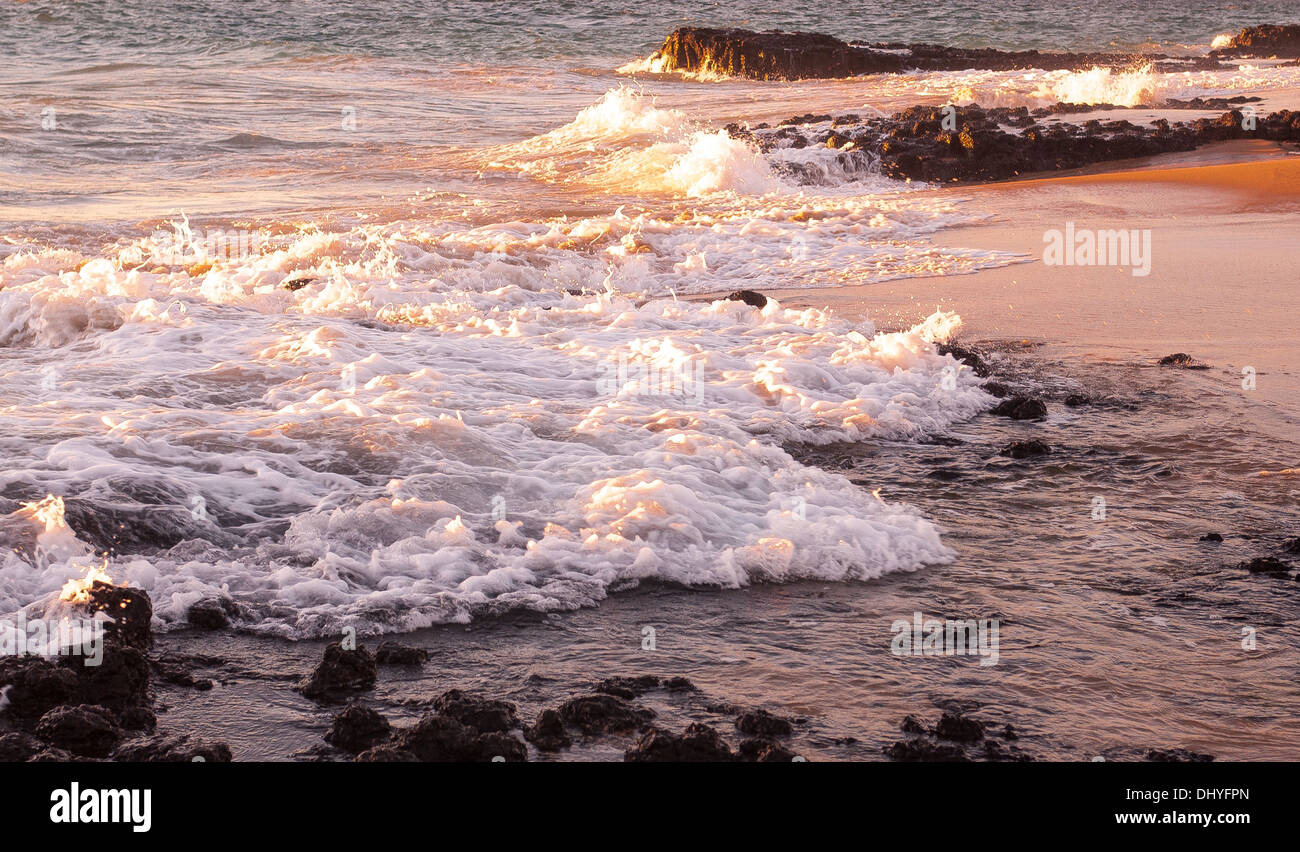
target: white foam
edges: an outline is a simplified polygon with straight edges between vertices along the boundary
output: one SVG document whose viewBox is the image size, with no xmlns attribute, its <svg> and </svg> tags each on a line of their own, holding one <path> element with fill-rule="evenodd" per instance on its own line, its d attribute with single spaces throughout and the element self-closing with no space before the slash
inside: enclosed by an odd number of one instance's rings
<svg viewBox="0 0 1300 852">
<path fill-rule="evenodd" d="M 911 331 L 884 335 L 811 310 L 753 309 L 739 302 L 693 303 L 615 291 L 579 299 L 555 285 L 595 283 L 598 263 L 610 282 L 646 281 L 645 264 L 634 252 L 617 264 L 544 247 L 562 236 L 520 226 L 515 237 L 443 228 L 421 244 L 407 225 L 337 234 L 267 235 L 266 253 L 202 273 L 133 271 L 107 257 L 84 265 L 56 252 L 11 256 L 5 263 L 0 313 L 17 318 L 1 379 L 9 403 L 0 414 L 5 433 L 30 436 L 11 455 L 3 483 L 40 483 L 57 493 L 81 493 L 91 483 L 146 482 L 200 494 L 210 509 L 254 522 L 288 518 L 284 537 L 227 550 L 191 541 L 157 557 L 115 557 L 106 567 L 115 579 L 138 583 L 152 594 L 160 622 L 174 625 L 200 596 L 228 593 L 259 609 L 258 631 L 290 636 L 329 634 L 345 625 L 390 632 L 519 606 L 552 611 L 597 603 L 613 588 L 646 579 L 728 586 L 796 578 L 864 579 L 949 558 L 936 529 L 908 507 L 882 503 L 840 476 L 796 463 L 780 443 L 924 437 L 976 413 L 992 402 L 964 371 L 950 387 L 942 379 L 955 362 L 932 349 L 959 321 L 941 313 Z M 39 602 L 83 570 L 71 553 L 41 573 L 11 552 L 0 566 L 0 611 Z M 53 328 L 69 301 L 118 320 Z M 42 363 L 58 363 L 57 391 L 43 395 L 29 376 Z M 319 281 L 293 294 L 276 285 L 305 268 Z M 499 253 L 458 261 L 470 239 L 491 241 Z M 519 262 L 529 243 L 550 262 Z M 637 385 L 644 365 L 655 365 L 657 379 Z M 134 259 L 140 244 L 120 249 Z"/>
<path fill-rule="evenodd" d="M 702 127 L 630 90 L 616 90 L 551 134 L 487 153 L 501 168 L 653 199 L 606 214 L 483 224 L 413 220 L 339 228 L 268 226 L 247 242 L 257 250 L 185 268 L 145 237 L 81 252 L 22 243 L 0 262 L 0 340 L 9 355 L 0 366 L 0 430 L 11 437 L 0 489 L 95 498 L 151 489 L 175 509 L 207 512 L 195 529 L 228 528 L 229 547 L 192 537 L 160 554 L 111 557 L 108 575 L 150 591 L 160 628 L 182 622 L 187 607 L 204 597 L 229 594 L 250 608 L 252 630 L 292 637 L 327 635 L 347 626 L 391 632 L 520 607 L 549 611 L 595 604 L 612 590 L 649 579 L 715 587 L 795 578 L 866 579 L 951 558 L 935 527 L 909 507 L 881 502 L 843 477 L 798 463 L 781 445 L 933 436 L 993 404 L 965 369 L 933 348 L 960 325 L 955 315 L 938 313 L 909 331 L 886 334 L 812 310 L 683 301 L 683 294 L 878 281 L 910 275 L 954 273 L 1016 260 L 1008 255 L 935 247 L 926 237 L 948 224 L 971 220 L 953 200 L 904 191 L 876 175 L 830 187 L 795 187 L 779 176 L 781 157 L 831 163 L 844 153 L 824 149 L 764 156 L 743 141 Z M 0 562 L 0 613 L 44 604 L 94 559 L 76 538 L 41 571 L 8 549 Z M 17 512 L 0 523 L 0 535 L 69 537 L 66 525 L 37 531 L 33 518 Z M 291 278 L 312 280 L 294 293 L 282 287 Z"/>
</svg>

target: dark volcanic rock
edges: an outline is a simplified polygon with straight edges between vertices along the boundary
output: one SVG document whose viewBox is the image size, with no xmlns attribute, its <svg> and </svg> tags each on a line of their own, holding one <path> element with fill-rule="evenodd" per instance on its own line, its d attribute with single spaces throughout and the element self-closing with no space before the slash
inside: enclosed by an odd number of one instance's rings
<svg viewBox="0 0 1300 852">
<path fill-rule="evenodd" d="M 375 710 L 358 705 L 351 705 L 334 718 L 330 730 L 323 736 L 326 741 L 337 747 L 354 754 L 362 752 L 387 740 L 391 734 L 392 728 L 388 721 Z"/>
<path fill-rule="evenodd" d="M 1045 403 L 1041 400 L 1021 395 L 1016 395 L 1006 399 L 990 412 L 995 415 L 1008 417 L 1017 420 L 1029 420 L 1046 418 L 1047 410 Z"/>
<path fill-rule="evenodd" d="M 394 665 L 420 665 L 427 661 L 430 653 L 425 649 L 411 646 L 392 641 L 384 641 L 378 647 L 375 654 L 377 664 Z"/>
<path fill-rule="evenodd" d="M 660 679 L 654 676 L 646 675 L 645 676 L 629 677 L 623 676 L 608 678 L 602 681 L 595 687 L 595 691 L 626 699 L 630 699 L 638 697 L 646 692 L 656 688 L 660 685 Z"/>
<path fill-rule="evenodd" d="M 498 732 L 489 732 L 479 736 L 478 741 L 479 755 L 477 759 L 482 761 L 527 762 L 527 750 L 523 743 L 507 734 Z"/>
<path fill-rule="evenodd" d="M 355 762 L 420 762 L 419 758 L 411 752 L 391 745 L 380 745 L 358 754 L 355 758 Z"/>
<path fill-rule="evenodd" d="M 664 688 L 670 691 L 696 691 L 697 687 L 686 677 L 677 676 L 665 679 L 662 684 Z"/>
<path fill-rule="evenodd" d="M 186 614 L 187 622 L 198 628 L 214 630 L 228 627 L 234 617 L 238 615 L 238 609 L 232 600 L 225 598 L 209 598 L 197 602 L 188 609 Z"/>
<path fill-rule="evenodd" d="M 1064 399 L 1064 404 L 1069 407 L 1079 407 L 1088 405 L 1091 401 L 1090 397 L 1080 394 L 1071 394 Z"/>
<path fill-rule="evenodd" d="M 762 738 L 750 738 L 741 742 L 738 751 L 739 759 L 746 762 L 791 762 L 797 755 L 784 746 L 771 740 Z"/>
<path fill-rule="evenodd" d="M 1146 760 L 1154 762 L 1180 763 L 1201 762 L 1211 762 L 1215 759 L 1212 755 L 1196 753 L 1180 748 L 1165 750 L 1149 750 L 1146 755 Z"/>
<path fill-rule="evenodd" d="M 649 723 L 656 715 L 653 710 L 633 706 L 623 699 L 610 695 L 599 694 L 576 697 L 565 702 L 558 709 L 558 714 L 565 723 L 579 729 L 587 736 L 611 733 L 622 733 L 637 730 Z"/>
<path fill-rule="evenodd" d="M 1033 440 L 1012 442 L 1001 450 L 1000 454 L 1015 459 L 1022 459 L 1044 455 L 1052 453 L 1050 446 L 1041 440 Z"/>
<path fill-rule="evenodd" d="M 422 718 L 412 727 L 398 732 L 391 743 L 394 748 L 410 752 L 423 762 L 488 762 L 499 756 L 510 762 L 526 761 L 526 749 L 522 743 L 506 734 L 498 732 L 480 733 L 473 728 L 447 716 L 431 713 Z"/>
<path fill-rule="evenodd" d="M 871 117 L 854 126 L 842 126 L 834 131 L 835 138 L 849 138 L 853 147 L 842 148 L 836 159 L 846 173 L 877 171 L 895 179 L 945 183 L 1004 180 L 1024 175 L 1078 168 L 1096 163 L 1193 150 L 1203 144 L 1233 139 L 1266 139 L 1282 142 L 1300 141 L 1300 113 L 1283 110 L 1263 116 L 1231 109 L 1215 119 L 1203 118 L 1172 124 L 1164 119 L 1138 125 L 1128 121 L 1090 122 L 1082 125 L 1054 120 L 1056 114 L 1102 109 L 1103 105 L 1060 104 L 1031 111 L 1027 107 L 915 106 L 888 116 Z M 739 128 L 733 131 L 766 150 L 824 144 L 832 131 L 789 125 L 775 129 Z M 786 177 L 805 184 L 815 184 L 823 179 L 818 170 L 790 165 L 781 167 Z"/>
<path fill-rule="evenodd" d="M 9 705 L 6 712 L 17 719 L 36 720 L 55 707 L 72 702 L 81 703 L 81 684 L 72 668 L 57 665 L 42 657 L 30 656 L 0 656 L 0 687 L 12 687 L 7 694 Z"/>
<path fill-rule="evenodd" d="M 1203 542 L 1220 543 L 1224 541 L 1223 535 L 1215 532 L 1211 532 L 1200 537 L 1199 541 Z"/>
<path fill-rule="evenodd" d="M 474 729 L 479 732 L 502 732 L 521 726 L 516 714 L 516 706 L 512 703 L 468 694 L 458 689 L 451 689 L 436 699 L 433 706 L 438 712 Z"/>
<path fill-rule="evenodd" d="M 935 735 L 943 739 L 961 742 L 973 742 L 984 738 L 984 729 L 982 723 L 956 713 L 945 711 L 942 715 L 934 730 Z"/>
<path fill-rule="evenodd" d="M 768 297 L 756 291 L 750 290 L 739 290 L 731 293 L 726 298 L 731 301 L 740 301 L 752 307 L 761 309 L 767 306 L 768 301 Z"/>
<path fill-rule="evenodd" d="M 475 761 L 479 753 L 477 732 L 455 720 L 442 715 L 432 714 L 422 718 L 411 728 L 398 731 L 391 745 L 414 754 L 421 762 L 458 762 Z"/>
<path fill-rule="evenodd" d="M 97 553 L 113 553 L 122 554 L 154 551 L 171 547 L 187 539 L 205 539 L 219 545 L 230 544 L 234 539 L 209 520 L 197 518 L 187 505 L 182 493 L 146 493 L 147 489 L 137 487 L 138 495 L 151 502 L 138 502 L 127 497 L 115 496 L 111 498 L 68 497 L 64 500 L 65 520 L 81 540 L 90 544 Z"/>
<path fill-rule="evenodd" d="M 95 660 L 93 654 L 62 655 L 52 660 L 35 656 L 0 656 L 0 687 L 8 687 L 9 715 L 23 723 L 31 723 L 58 706 L 84 704 L 101 706 L 118 713 L 148 706 L 149 663 L 139 647 L 148 644 L 147 631 L 151 608 L 147 595 L 137 590 L 96 583 L 96 596 L 90 605 L 108 607 L 118 613 L 121 622 L 105 627 L 98 665 L 87 665 Z M 132 726 L 148 725 L 148 719 L 138 722 L 132 721 Z M 143 637 L 138 630 L 142 620 L 146 632 Z"/>
<path fill-rule="evenodd" d="M 928 44 L 881 43 L 872 45 L 850 44 L 825 34 L 801 32 L 757 32 L 748 30 L 685 27 L 672 31 L 654 57 L 665 70 L 713 73 L 767 80 L 844 77 L 870 73 L 900 72 L 910 70 L 1006 70 L 1036 68 L 1050 70 L 1090 68 L 1094 66 L 1127 67 L 1139 58 L 1132 54 L 1088 54 L 1021 52 L 951 47 Z M 1218 68 L 1218 61 L 1204 59 L 1198 66 Z M 1169 58 L 1159 54 L 1141 58 L 1157 62 Z"/>
<path fill-rule="evenodd" d="M 1282 546 L 1282 551 L 1291 554 L 1300 554 L 1300 537 L 1287 539 Z"/>
<path fill-rule="evenodd" d="M 89 601 L 83 607 L 91 614 L 102 612 L 113 620 L 105 625 L 105 635 L 107 639 L 115 639 L 126 645 L 146 651 L 152 643 L 151 622 L 153 613 L 151 599 L 143 590 L 95 581 L 88 591 Z"/>
<path fill-rule="evenodd" d="M 0 733 L 0 762 L 10 763 L 26 761 L 46 747 L 39 740 L 29 734 L 18 732 Z"/>
<path fill-rule="evenodd" d="M 1227 46 L 1209 51 L 1212 57 L 1262 57 L 1295 58 L 1300 57 L 1300 24 L 1296 25 L 1259 25 L 1245 28 L 1231 40 Z"/>
<path fill-rule="evenodd" d="M 35 730 L 36 736 L 54 746 L 80 756 L 100 758 L 107 757 L 124 734 L 109 711 L 102 707 L 83 704 L 52 709 L 41 718 Z"/>
<path fill-rule="evenodd" d="M 353 650 L 344 649 L 340 642 L 335 642 L 326 647 L 322 661 L 307 678 L 299 684 L 298 689 L 303 695 L 318 701 L 331 699 L 339 693 L 369 689 L 373 687 L 377 677 L 377 671 L 374 659 L 364 647 L 359 646 Z"/>
<path fill-rule="evenodd" d="M 153 732 L 157 726 L 157 717 L 153 710 L 145 706 L 132 706 L 125 708 L 117 714 L 118 723 L 125 729 L 133 731 Z"/>
<path fill-rule="evenodd" d="M 157 763 L 162 762 L 211 762 L 228 763 L 232 761 L 232 753 L 227 743 L 183 735 L 160 735 L 130 740 L 121 744 L 112 754 L 112 759 L 119 762 Z"/>
<path fill-rule="evenodd" d="M 28 762 L 35 763 L 69 763 L 74 762 L 78 759 L 72 754 L 65 750 L 52 747 L 48 747 L 37 753 L 28 759 Z"/>
<path fill-rule="evenodd" d="M 991 369 L 980 353 L 965 347 L 949 344 L 939 344 L 935 348 L 940 355 L 949 354 L 968 365 L 978 377 L 988 377 L 991 373 Z"/>
<path fill-rule="evenodd" d="M 653 726 L 645 730 L 625 755 L 625 760 L 629 762 L 729 762 L 735 759 L 729 747 L 714 729 L 704 724 L 691 723 L 682 735 L 676 735 Z"/>
<path fill-rule="evenodd" d="M 735 719 L 735 727 L 746 735 L 756 737 L 787 737 L 793 733 L 793 726 L 790 720 L 772 714 L 765 710 L 760 709 L 745 712 Z"/>
<path fill-rule="evenodd" d="M 839 77 L 882 71 L 902 71 L 904 66 L 899 56 L 855 48 L 832 36 L 813 33 L 757 32 L 740 29 L 720 29 L 685 27 L 673 31 L 656 54 L 666 70 L 718 73 L 761 80 Z"/>
<path fill-rule="evenodd" d="M 889 759 L 900 762 L 970 762 L 969 758 L 960 746 L 946 743 L 938 743 L 925 739 L 911 739 L 897 742 L 883 750 Z"/>
<path fill-rule="evenodd" d="M 284 289 L 294 292 L 307 286 L 315 280 L 313 277 L 300 277 L 285 281 L 283 285 Z"/>
<path fill-rule="evenodd" d="M 540 712 L 534 725 L 524 728 L 524 737 L 540 751 L 553 752 L 569 747 L 573 742 L 568 735 L 562 719 L 557 711 L 551 709 L 547 709 Z"/>
<path fill-rule="evenodd" d="M 121 712 L 131 707 L 148 706 L 149 700 L 150 662 L 137 647 L 119 645 L 105 641 L 101 665 L 87 667 L 81 657 L 60 657 L 60 665 L 72 671 L 79 681 L 79 699 L 85 703 L 100 705 Z"/>
</svg>

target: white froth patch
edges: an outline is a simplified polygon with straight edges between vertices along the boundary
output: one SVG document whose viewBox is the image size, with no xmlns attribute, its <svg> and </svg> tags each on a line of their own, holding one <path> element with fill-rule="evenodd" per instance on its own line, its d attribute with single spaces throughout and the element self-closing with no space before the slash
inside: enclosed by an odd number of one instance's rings
<svg viewBox="0 0 1300 852">
<path fill-rule="evenodd" d="M 728 587 L 791 579 L 862 580 L 950 559 L 937 529 L 910 507 L 881 502 L 843 477 L 797 463 L 780 444 L 915 438 L 941 432 L 992 404 L 965 369 L 933 349 L 960 321 L 941 312 L 909 331 L 884 335 L 816 311 L 651 298 L 613 286 L 652 281 L 646 254 L 628 249 L 624 239 L 674 241 L 670 223 L 614 219 L 557 227 L 533 224 L 481 233 L 446 227 L 416 239 L 408 227 L 328 236 L 309 231 L 269 241 L 264 254 L 202 272 L 126 270 L 109 258 L 90 264 L 57 255 L 14 262 L 19 275 L 0 281 L 0 315 L 15 316 L 20 340 L 0 376 L 7 402 L 0 415 L 6 433 L 31 436 L 13 447 L 4 483 L 39 483 L 56 494 L 80 494 L 111 482 L 158 483 L 204 499 L 206 508 L 254 526 L 284 518 L 288 529 L 232 548 L 191 540 L 156 556 L 111 558 L 108 574 L 149 590 L 163 624 L 180 624 L 187 607 L 205 596 L 230 595 L 252 609 L 255 631 L 293 637 L 326 635 L 348 625 L 372 632 L 400 631 L 522 607 L 546 612 L 596 604 L 612 590 L 645 580 Z M 0 610 L 10 612 L 43 600 L 83 569 L 84 545 L 59 553 L 43 573 L 10 551 L 0 560 Z M 699 235 L 764 244 L 776 219 L 715 220 L 688 239 L 691 253 L 727 258 Z M 50 335 L 52 305 L 70 301 L 117 317 Z M 560 246 L 577 233 L 627 254 L 581 254 Z M 708 262 L 656 273 L 684 281 L 714 274 Z M 56 390 L 46 394 L 30 377 L 47 362 L 57 365 Z M 293 271 L 319 280 L 293 294 L 275 286 Z M 610 287 L 580 298 L 558 288 L 577 283 Z M 495 256 L 464 251 L 472 239 L 505 250 Z"/>
</svg>

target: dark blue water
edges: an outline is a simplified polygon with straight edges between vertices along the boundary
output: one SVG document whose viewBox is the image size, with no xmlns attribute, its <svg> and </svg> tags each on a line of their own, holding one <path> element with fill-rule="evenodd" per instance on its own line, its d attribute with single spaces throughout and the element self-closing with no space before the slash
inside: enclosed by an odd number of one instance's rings
<svg viewBox="0 0 1300 852">
<path fill-rule="evenodd" d="M 758 0 L 706 4 L 676 0 L 656 3 L 429 0 L 410 2 L 318 2 L 270 3 L 239 0 L 212 2 L 153 2 L 149 0 L 35 0 L 0 5 L 0 42 L 7 57 L 40 64 L 98 58 L 173 56 L 187 62 L 203 62 L 249 50 L 300 56 L 314 53 L 416 58 L 432 64 L 460 62 L 481 65 L 556 59 L 579 60 L 640 54 L 655 46 L 672 27 L 689 24 L 816 30 L 859 39 L 924 41 L 1009 48 L 1097 49 L 1146 45 L 1166 49 L 1206 45 L 1215 34 L 1260 22 L 1285 23 L 1296 18 L 1296 5 L 1288 0 L 1088 0 L 1027 0 L 1013 4 L 966 0 L 884 0 L 782 4 Z"/>
</svg>

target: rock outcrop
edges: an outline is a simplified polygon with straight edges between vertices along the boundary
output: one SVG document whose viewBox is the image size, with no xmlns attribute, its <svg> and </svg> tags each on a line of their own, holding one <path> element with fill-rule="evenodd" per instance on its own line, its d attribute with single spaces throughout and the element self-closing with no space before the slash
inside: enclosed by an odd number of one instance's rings
<svg viewBox="0 0 1300 852">
<path fill-rule="evenodd" d="M 841 78 L 873 73 L 895 73 L 916 70 L 943 71 L 951 70 L 1082 69 L 1097 66 L 1117 68 L 1130 66 L 1138 62 L 1167 63 L 1181 71 L 1194 67 L 1219 67 L 1217 58 L 1175 60 L 1163 54 L 1101 53 L 1045 53 L 1037 51 L 1004 51 L 988 48 L 958 48 L 932 44 L 876 43 L 850 43 L 826 34 L 805 32 L 757 31 L 733 28 L 682 27 L 670 33 L 652 59 L 652 66 L 660 70 L 734 76 L 762 80 L 787 80 L 817 78 Z"/>
</svg>

